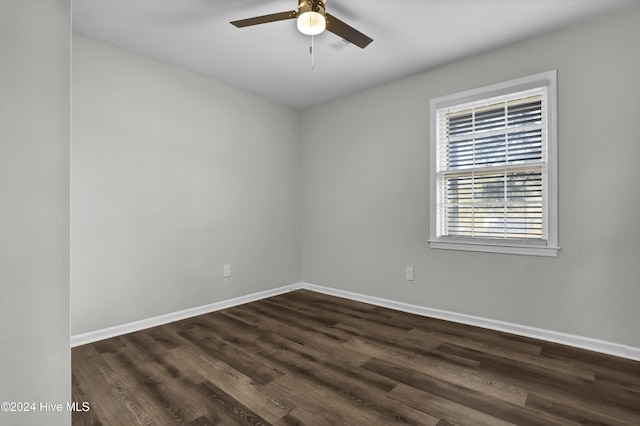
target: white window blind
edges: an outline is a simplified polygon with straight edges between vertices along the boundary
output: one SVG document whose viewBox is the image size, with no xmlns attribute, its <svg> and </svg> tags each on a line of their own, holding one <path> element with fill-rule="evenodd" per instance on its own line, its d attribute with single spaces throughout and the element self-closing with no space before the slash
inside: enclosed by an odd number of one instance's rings
<svg viewBox="0 0 640 426">
<path fill-rule="evenodd" d="M 433 190 L 436 194 L 432 213 L 435 217 L 435 235 L 430 236 L 432 241 L 501 244 L 510 245 L 549 246 L 549 134 L 547 85 L 540 86 L 460 103 L 445 102 L 445 106 L 435 108 L 435 169 Z"/>
</svg>

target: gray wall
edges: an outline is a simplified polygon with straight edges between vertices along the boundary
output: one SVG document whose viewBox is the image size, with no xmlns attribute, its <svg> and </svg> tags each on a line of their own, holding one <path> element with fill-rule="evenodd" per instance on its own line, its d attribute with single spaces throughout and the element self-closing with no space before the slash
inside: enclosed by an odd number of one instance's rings
<svg viewBox="0 0 640 426">
<path fill-rule="evenodd" d="M 72 335 L 139 320 L 295 283 L 300 280 L 299 211 L 299 112 L 276 104 L 263 98 L 87 38 L 73 34 L 73 126 L 71 202 L 71 307 Z M 223 264 L 232 264 L 232 277 L 222 279 Z"/>
<path fill-rule="evenodd" d="M 70 0 L 3 0 L 0 10 L 0 196 L 0 401 L 28 401 L 36 403 L 36 413 L 0 413 L 0 425 L 43 425 L 70 424 L 70 415 L 66 411 L 66 404 L 70 399 L 69 302 L 69 240 L 70 34 Z M 64 403 L 65 411 L 55 414 L 40 411 L 39 402 Z"/>
<path fill-rule="evenodd" d="M 576 26 L 376 88 L 305 111 L 302 156 L 302 215 L 303 281 L 434 308 L 564 332 L 640 347 L 640 308 L 640 186 L 640 85 L 637 80 L 640 75 L 640 7 L 634 9 Z M 559 242 L 562 249 L 558 258 L 461 252 L 429 249 L 427 245 L 429 217 L 428 204 L 429 98 L 558 68 L 559 116 Z M 415 266 L 415 282 L 404 281 L 404 266 Z M 331 126 L 331 138 L 325 137 L 324 126 Z"/>
<path fill-rule="evenodd" d="M 639 346 L 640 338 L 633 325 L 639 323 L 640 229 L 640 171 L 634 160 L 640 156 L 640 84 L 640 55 L 636 54 L 640 39 L 640 8 L 628 10 L 388 84 L 302 112 L 287 109 L 262 98 L 74 34 L 73 129 L 71 204 L 72 335 L 82 333 L 302 281 L 440 309 Z M 558 69 L 559 129 L 560 256 L 556 258 L 446 251 L 428 249 L 428 107 L 430 98 L 552 69 Z M 416 281 L 404 281 L 404 266 L 415 266 Z M 222 279 L 222 264 L 233 264 L 233 278 Z M 325 126 L 332 126 L 331 138 L 326 138 Z"/>
</svg>

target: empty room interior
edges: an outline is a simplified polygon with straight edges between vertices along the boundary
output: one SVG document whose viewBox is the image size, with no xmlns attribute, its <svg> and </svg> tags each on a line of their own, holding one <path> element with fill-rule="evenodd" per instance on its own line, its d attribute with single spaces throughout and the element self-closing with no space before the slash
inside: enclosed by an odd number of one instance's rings
<svg viewBox="0 0 640 426">
<path fill-rule="evenodd" d="M 0 15 L 3 60 L 0 140 L 0 274 L 2 317 L 1 425 L 60 424 L 405 424 L 428 425 L 579 424 L 640 425 L 640 1 L 631 0 L 331 2 L 170 0 L 129 2 L 10 0 Z M 301 34 L 295 21 L 307 7 L 318 9 L 326 29 L 316 36 Z M 241 20 L 289 10 L 288 14 L 256 23 Z"/>
</svg>

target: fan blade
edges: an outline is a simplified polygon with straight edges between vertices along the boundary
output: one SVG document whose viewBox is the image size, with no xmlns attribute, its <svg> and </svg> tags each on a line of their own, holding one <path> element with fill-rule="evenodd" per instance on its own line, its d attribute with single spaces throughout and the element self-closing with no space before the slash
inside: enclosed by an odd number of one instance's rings
<svg viewBox="0 0 640 426">
<path fill-rule="evenodd" d="M 261 24 L 273 22 L 282 20 L 293 19 L 298 16 L 298 11 L 290 11 L 284 12 L 271 14 L 240 20 L 229 22 L 239 28 Z"/>
<path fill-rule="evenodd" d="M 363 49 L 374 40 L 328 13 L 325 14 L 326 20 L 326 29 L 331 32 L 341 37 L 351 43 L 354 44 Z"/>
</svg>

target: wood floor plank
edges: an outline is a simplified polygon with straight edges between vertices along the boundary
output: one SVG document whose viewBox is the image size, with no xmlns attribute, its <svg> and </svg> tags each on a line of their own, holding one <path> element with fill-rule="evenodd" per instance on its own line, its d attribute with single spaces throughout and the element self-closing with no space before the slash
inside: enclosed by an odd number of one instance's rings
<svg viewBox="0 0 640 426">
<path fill-rule="evenodd" d="M 545 370 L 544 364 L 533 366 L 527 363 L 523 363 L 460 347 L 444 344 L 438 350 L 449 351 L 462 356 L 467 356 L 481 362 L 479 369 L 501 376 L 507 382 L 519 386 L 525 386 L 531 391 L 553 395 L 560 399 L 570 399 L 577 398 L 595 406 L 602 405 L 614 409 L 619 406 L 629 408 L 635 411 L 640 411 L 640 399 L 635 399 L 635 393 L 631 393 L 621 388 L 611 388 L 602 385 L 596 381 L 577 379 L 570 374 L 565 375 L 552 368 Z"/>
<path fill-rule="evenodd" d="M 572 398 L 559 398 L 554 395 L 543 394 L 531 392 L 525 405 L 548 412 L 571 421 L 574 421 L 580 424 L 602 424 L 625 425 L 634 425 L 640 415 L 640 412 L 634 412 L 621 408 L 617 408 L 604 404 L 599 404 Z"/>
<path fill-rule="evenodd" d="M 141 363 L 136 355 L 132 355 L 130 348 L 125 348 L 115 353 L 110 353 L 102 357 L 109 366 L 122 380 L 122 386 L 132 391 L 138 401 L 155 421 L 170 424 L 184 423 L 188 418 L 189 407 L 184 407 L 181 400 L 171 391 L 152 375 L 155 372 L 148 362 Z"/>
<path fill-rule="evenodd" d="M 257 383 L 222 361 L 196 348 L 185 346 L 172 350 L 173 354 L 188 364 L 207 380 L 215 385 L 228 395 L 240 402 L 263 418 L 273 423 L 287 414 L 292 407 L 280 400 L 262 391 Z"/>
<path fill-rule="evenodd" d="M 253 342 L 257 343 L 268 340 L 270 344 L 282 350 L 292 343 L 307 349 L 320 359 L 330 359 L 341 365 L 351 365 L 356 366 L 369 359 L 369 355 L 356 351 L 351 351 L 343 345 L 348 339 L 331 334 L 320 332 L 316 329 L 288 321 L 277 319 L 272 316 L 264 316 L 260 322 L 254 324 L 256 336 Z M 254 349 L 264 354 L 266 352 L 260 346 Z M 265 311 L 260 309 L 261 313 Z"/>
<path fill-rule="evenodd" d="M 207 397 L 217 406 L 221 408 L 218 413 L 222 412 L 234 419 L 239 425 L 248 424 L 258 426 L 269 425 L 268 422 L 241 403 L 223 391 L 211 382 L 207 380 L 199 384 L 199 386 Z"/>
<path fill-rule="evenodd" d="M 450 324 L 443 325 L 444 321 L 434 323 L 432 327 L 427 328 L 423 327 L 415 327 L 413 331 L 416 333 L 423 333 L 430 336 L 437 337 L 450 342 L 465 342 L 490 348 L 498 348 L 517 356 L 521 354 L 525 354 L 533 356 L 539 356 L 542 351 L 542 347 L 539 342 L 536 344 L 528 343 L 507 339 L 499 333 L 483 335 L 481 331 L 477 331 L 478 327 L 465 326 L 464 332 L 456 334 L 452 333 L 453 326 Z"/>
<path fill-rule="evenodd" d="M 551 373 L 574 377 L 578 380 L 583 381 L 595 381 L 595 376 L 594 372 L 587 369 L 575 367 L 572 363 L 538 356 L 540 354 L 532 354 L 515 351 L 510 348 L 502 346 L 496 341 L 481 341 L 474 339 L 464 338 L 453 336 L 447 338 L 441 336 L 446 343 L 457 346 L 473 350 L 481 353 L 516 361 L 523 364 L 530 365 L 532 369 L 543 369 Z M 410 334 L 423 334 L 422 330 L 417 329 L 411 331 Z"/>
<path fill-rule="evenodd" d="M 539 355 L 542 349 L 540 342 L 532 339 L 524 341 L 508 339 L 508 335 L 500 331 L 483 329 L 479 327 L 461 324 L 439 319 L 428 318 L 403 312 L 393 311 L 391 315 L 394 321 L 400 321 L 414 323 L 414 330 L 437 337 L 458 338 L 471 341 L 482 342 L 507 349 L 516 353 L 525 353 L 533 355 Z M 385 308 L 376 308 L 379 309 L 387 309 Z"/>
<path fill-rule="evenodd" d="M 548 342 L 420 316 L 305 290 L 297 291 L 82 346 L 72 348 L 72 399 L 90 404 L 91 411 L 72 413 L 73 425 L 171 425 L 352 425 L 499 425 L 640 425 L 640 363 Z"/>
<path fill-rule="evenodd" d="M 379 345 L 388 346 L 399 352 L 414 355 L 418 357 L 434 358 L 438 358 L 458 365 L 470 367 L 477 367 L 480 363 L 473 359 L 435 350 L 443 344 L 440 340 L 436 341 L 428 340 L 422 341 L 418 338 L 414 338 L 403 336 L 399 336 L 391 334 L 379 333 L 374 330 L 367 330 L 352 327 L 337 323 L 336 327 L 349 333 L 353 339 L 357 339 L 372 342 Z"/>
<path fill-rule="evenodd" d="M 498 376 L 485 373 L 477 369 L 460 366 L 434 358 L 420 358 L 395 351 L 357 339 L 343 344 L 348 347 L 357 348 L 374 358 L 385 360 L 402 365 L 411 370 L 428 374 L 436 378 L 473 390 L 487 394 L 499 399 L 519 405 L 524 405 L 528 394 L 524 389 L 502 382 Z"/>
<path fill-rule="evenodd" d="M 383 425 L 397 422 L 397 416 L 401 416 L 397 410 L 390 412 L 381 407 L 372 408 L 366 399 L 366 395 L 360 394 L 352 388 L 348 390 L 344 389 L 338 389 L 332 384 L 333 380 L 329 377 L 322 377 L 314 376 L 312 372 L 299 372 L 295 375 L 286 375 L 264 386 L 265 391 L 280 395 L 286 394 L 296 403 L 297 407 L 291 414 L 302 420 L 306 424 L 328 424 Z M 298 390 L 294 395 L 290 394 L 292 387 Z M 403 419 L 403 423 L 414 424 L 420 423 L 409 423 L 408 419 Z"/>
<path fill-rule="evenodd" d="M 206 400 L 198 390 L 197 385 L 200 381 L 193 381 L 178 368 L 167 360 L 163 346 L 152 338 L 146 331 L 122 337 L 126 346 L 113 353 L 104 354 L 103 358 L 112 369 L 122 378 L 124 383 L 134 389 L 139 400 L 144 400 L 147 407 L 153 406 L 167 422 L 183 423 L 192 421 L 200 417 L 210 417 L 215 414 L 207 407 Z"/>
<path fill-rule="evenodd" d="M 308 330 L 318 334 L 323 335 L 327 338 L 342 342 L 350 338 L 340 331 L 334 328 L 335 324 L 335 320 L 324 317 L 315 317 L 304 314 L 304 315 L 292 310 L 278 306 L 272 303 L 268 303 L 261 301 L 246 306 L 245 308 L 250 310 L 256 314 L 261 315 L 263 318 L 283 322 L 304 330 Z"/>
<path fill-rule="evenodd" d="M 95 416 L 109 424 L 122 425 L 141 425 L 153 423 L 153 418 L 137 399 L 132 390 L 124 387 L 120 378 L 110 368 L 91 345 L 74 348 L 73 366 L 78 385 L 86 397 Z M 93 396 L 100 395 L 99 399 Z"/>
<path fill-rule="evenodd" d="M 416 326 L 398 321 L 390 321 L 390 317 L 374 310 L 374 306 L 361 303 L 355 306 L 352 301 L 347 300 L 343 301 L 335 298 L 327 297 L 318 293 L 314 294 L 306 293 L 289 293 L 288 298 L 272 298 L 264 302 L 281 305 L 297 312 L 302 312 L 295 308 L 301 306 L 300 300 L 307 305 L 301 305 L 306 306 L 311 305 L 314 309 L 313 315 L 324 317 L 333 317 L 338 322 L 368 326 L 376 326 L 384 328 L 389 328 L 393 331 L 397 332 L 408 331 Z M 298 302 L 289 302 L 290 298 Z"/>
<path fill-rule="evenodd" d="M 423 424 L 429 415 L 392 404 L 383 396 L 397 386 L 396 382 L 362 369 L 345 368 L 339 364 L 335 364 L 308 356 L 302 345 L 296 348 L 291 346 L 284 352 L 274 354 L 274 362 L 278 362 L 281 368 L 288 370 L 287 378 L 297 381 L 304 380 L 335 395 L 341 396 L 359 408 L 363 408 L 370 412 L 376 413 L 387 421 L 391 419 L 408 424 Z M 278 379 L 280 384 L 285 381 Z M 435 419 L 430 418 L 429 424 Z"/>
<path fill-rule="evenodd" d="M 470 359 L 479 362 L 485 369 L 490 365 L 496 370 L 505 369 L 529 377 L 536 377 L 539 381 L 551 380 L 560 376 L 562 381 L 570 385 L 581 385 L 587 383 L 593 383 L 595 380 L 595 376 L 591 371 L 579 372 L 576 368 L 572 368 L 565 372 L 551 360 L 547 366 L 543 361 L 529 362 L 531 360 L 527 358 L 511 356 L 512 357 L 504 357 L 499 355 L 492 350 L 487 352 L 458 345 L 445 342 L 437 348 L 438 351 Z"/>
<path fill-rule="evenodd" d="M 343 307 L 336 303 L 332 304 L 324 302 L 316 302 L 317 306 L 322 308 L 322 317 L 330 320 L 335 324 L 340 323 L 357 328 L 374 328 L 378 330 L 386 332 L 388 334 L 399 334 L 413 329 L 413 327 L 391 321 L 379 314 L 377 314 L 372 310 L 350 310 Z M 264 301 L 264 303 L 277 304 L 273 300 L 271 301 Z"/>
<path fill-rule="evenodd" d="M 518 424 L 527 424 L 543 426 L 553 424 L 562 424 L 561 419 L 543 411 L 533 410 L 514 404 L 496 399 L 489 395 L 438 379 L 432 376 L 414 371 L 392 363 L 374 358 L 363 365 L 363 368 L 376 372 L 387 377 L 393 377 L 405 384 L 423 391 L 460 404 L 507 422 Z"/>
<path fill-rule="evenodd" d="M 254 339 L 245 337 L 239 333 L 230 333 L 220 330 L 209 335 L 204 335 L 193 329 L 184 331 L 179 333 L 180 336 L 187 340 L 193 345 L 200 348 L 204 351 L 212 354 L 237 370 L 261 384 L 267 383 L 282 375 L 283 373 L 267 365 L 249 352 L 243 352 L 240 348 L 243 344 L 243 339 L 248 342 Z M 220 319 L 225 317 L 217 317 Z"/>
<path fill-rule="evenodd" d="M 399 384 L 393 391 L 388 394 L 388 398 L 429 413 L 433 416 L 440 419 L 443 422 L 437 424 L 487 426 L 511 426 L 513 424 L 494 417 L 440 397 L 428 393 L 404 384 Z"/>
<path fill-rule="evenodd" d="M 92 410 L 90 406 L 88 410 L 84 410 L 84 405 L 82 410 L 72 411 L 72 422 L 74 425 L 81 426 L 88 425 L 97 426 L 102 424 L 96 414 L 95 410 Z M 81 405 L 85 403 L 89 400 L 87 396 L 83 391 L 75 375 L 72 373 L 72 402 L 75 402 Z"/>
</svg>

